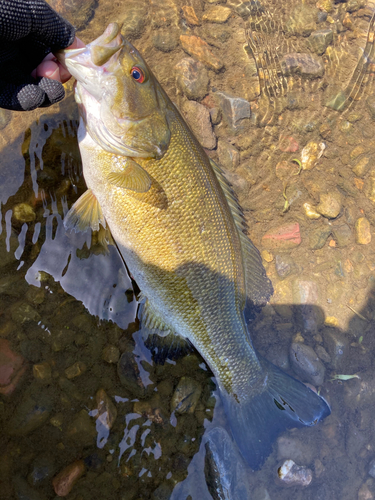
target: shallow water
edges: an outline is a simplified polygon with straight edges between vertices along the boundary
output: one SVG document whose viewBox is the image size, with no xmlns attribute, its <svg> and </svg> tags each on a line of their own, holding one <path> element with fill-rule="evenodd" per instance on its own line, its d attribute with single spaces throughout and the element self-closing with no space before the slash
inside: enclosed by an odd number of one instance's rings
<svg viewBox="0 0 375 500">
<path fill-rule="evenodd" d="M 373 355 L 375 326 L 375 128 L 373 4 L 358 0 L 336 3 L 328 1 L 238 1 L 129 0 L 52 2 L 80 28 L 79 36 L 87 43 L 101 34 L 108 21 L 124 22 L 123 31 L 142 53 L 166 91 L 188 120 L 210 156 L 222 166 L 243 207 L 251 238 L 260 251 L 275 289 L 273 299 L 249 324 L 254 344 L 260 353 L 295 376 L 314 384 L 331 405 L 332 415 L 316 427 L 288 431 L 278 441 L 261 471 L 253 472 L 246 467 L 227 434 L 214 428 L 228 429 L 210 371 L 196 351 L 158 365 L 138 335 L 136 290 L 114 246 L 104 256 L 91 236 L 64 232 L 62 217 L 85 189 L 76 137 L 78 115 L 68 83 L 68 97 L 57 106 L 27 114 L 1 113 L 0 200 L 1 206 L 0 265 L 0 498 L 43 500 L 61 494 L 61 474 L 66 473 L 72 487 L 66 498 L 172 499 L 249 498 L 253 500 L 280 499 L 372 499 L 375 495 L 372 462 L 375 457 L 373 404 L 375 395 Z M 174 66 L 196 49 L 194 35 L 207 42 L 209 53 L 197 70 L 202 79 L 189 97 L 203 104 L 192 116 L 184 87 Z M 311 484 L 286 487 L 278 477 L 278 469 L 286 458 L 311 471 Z M 306 357 L 299 371 L 294 361 L 296 344 L 312 347 L 320 361 L 315 379 Z M 173 402 L 177 388 L 190 396 L 189 404 L 178 413 Z M 229 102 L 222 92 L 236 98 L 242 116 L 237 122 L 229 112 Z M 198 126 L 207 109 L 211 110 L 212 133 Z M 357 375 L 350 380 L 334 380 L 334 375 Z M 216 456 L 216 474 L 208 457 Z M 226 9 L 209 12 L 215 5 Z"/>
</svg>

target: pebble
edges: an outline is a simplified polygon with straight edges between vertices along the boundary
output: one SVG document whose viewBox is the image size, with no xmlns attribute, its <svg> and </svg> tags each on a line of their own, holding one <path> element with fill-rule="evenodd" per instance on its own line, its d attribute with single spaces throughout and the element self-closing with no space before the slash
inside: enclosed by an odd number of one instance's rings
<svg viewBox="0 0 375 500">
<path fill-rule="evenodd" d="M 319 345 L 317 345 L 314 350 L 321 360 L 326 363 L 330 363 L 331 362 L 331 358 L 323 346 Z"/>
<path fill-rule="evenodd" d="M 66 376 L 69 380 L 77 377 L 81 375 L 85 372 L 87 368 L 84 362 L 78 361 L 66 369 L 65 370 L 65 374 Z"/>
<path fill-rule="evenodd" d="M 263 250 L 261 253 L 261 256 L 263 260 L 269 263 L 273 261 L 274 259 L 274 255 L 267 250 Z"/>
<path fill-rule="evenodd" d="M 301 243 L 301 239 L 299 223 L 287 223 L 272 229 L 268 231 L 262 238 L 262 245 L 267 249 L 277 249 L 284 250 L 293 248 L 297 246 Z"/>
<path fill-rule="evenodd" d="M 218 142 L 217 151 L 219 162 L 224 169 L 231 171 L 235 170 L 240 164 L 240 154 L 238 150 L 233 145 L 229 143 L 224 140 L 220 139 Z"/>
<path fill-rule="evenodd" d="M 134 403 L 133 411 L 145 417 L 154 423 L 162 426 L 163 427 L 168 425 L 169 421 L 169 416 L 167 412 L 163 407 L 160 396 L 157 394 L 149 400 L 145 401 L 138 401 Z"/>
<path fill-rule="evenodd" d="M 283 279 L 290 275 L 293 271 L 294 267 L 294 262 L 292 257 L 288 255 L 276 255 L 275 261 L 275 265 L 276 271 L 279 277 Z"/>
<path fill-rule="evenodd" d="M 216 92 L 215 97 L 218 101 L 220 107 L 224 118 L 226 122 L 231 128 L 235 130 L 242 125 L 243 121 L 251 118 L 251 109 L 250 104 L 247 100 L 237 97 L 231 95 L 223 92 Z"/>
<path fill-rule="evenodd" d="M 183 106 L 183 110 L 186 119 L 195 135 L 203 147 L 210 150 L 216 148 L 216 137 L 213 131 L 209 111 L 206 107 L 194 101 L 186 101 Z"/>
<path fill-rule="evenodd" d="M 117 410 L 114 404 L 111 399 L 106 393 L 103 389 L 99 389 L 96 394 L 96 405 L 97 412 L 95 416 L 96 419 L 100 420 L 101 424 L 105 426 L 106 429 L 111 429 L 117 417 Z"/>
<path fill-rule="evenodd" d="M 317 162 L 321 157 L 326 147 L 324 143 L 319 143 L 311 141 L 304 147 L 301 153 L 301 162 L 303 170 L 311 170 L 315 166 Z"/>
<path fill-rule="evenodd" d="M 365 177 L 369 170 L 372 165 L 370 157 L 367 156 L 363 156 L 352 168 L 353 173 L 358 177 L 362 178 Z"/>
<path fill-rule="evenodd" d="M 223 6 L 218 5 L 209 9 L 204 13 L 203 17 L 203 21 L 222 24 L 223 23 L 224 23 L 228 20 L 232 13 L 231 9 Z"/>
<path fill-rule="evenodd" d="M 333 0 L 318 0 L 316 7 L 320 10 L 327 13 L 331 13 L 333 11 L 334 7 L 334 5 Z"/>
<path fill-rule="evenodd" d="M 182 9 L 184 17 L 188 24 L 192 26 L 199 26 L 200 24 L 199 20 L 197 16 L 193 7 L 192 6 L 184 5 L 186 6 L 182 6 Z"/>
<path fill-rule="evenodd" d="M 366 182 L 365 193 L 367 198 L 374 203 L 375 203 L 375 170 L 372 170 Z"/>
<path fill-rule="evenodd" d="M 366 245 L 370 243 L 372 238 L 371 233 L 371 229 L 370 222 L 364 217 L 360 217 L 362 218 L 358 218 L 355 224 L 355 236 L 356 242 L 357 244 Z"/>
<path fill-rule="evenodd" d="M 201 386 L 197 381 L 189 377 L 182 377 L 179 382 L 172 397 L 171 404 L 171 410 L 181 414 L 184 413 L 193 413 L 199 400 L 202 391 Z"/>
<path fill-rule="evenodd" d="M 31 433 L 35 430 L 40 427 L 48 420 L 53 406 L 51 398 L 46 394 L 39 394 L 37 401 L 30 396 L 26 396 L 16 408 L 8 423 L 8 434 L 19 436 L 24 436 Z"/>
<path fill-rule="evenodd" d="M 340 332 L 337 328 L 331 328 L 327 327 L 329 328 L 324 328 L 323 333 L 324 345 L 331 359 L 331 364 L 334 369 L 340 368 L 345 369 L 346 360 L 348 359 L 349 351 L 349 340 L 344 333 Z"/>
<path fill-rule="evenodd" d="M 324 381 L 325 371 L 325 367 L 317 355 L 312 347 L 298 342 L 292 342 L 290 350 L 290 359 L 291 365 L 296 374 L 304 381 L 312 384 L 316 386 L 322 385 Z"/>
<path fill-rule="evenodd" d="M 133 353 L 131 352 L 124 352 L 121 356 L 117 368 L 117 372 L 119 376 L 121 384 L 127 389 L 136 397 L 144 398 L 152 389 L 152 385 L 149 380 L 149 372 L 139 367 Z"/>
<path fill-rule="evenodd" d="M 320 202 L 316 208 L 319 213 L 325 217 L 329 219 L 333 219 L 337 217 L 340 213 L 342 206 L 341 200 L 341 196 L 338 192 L 334 192 L 324 193 L 320 194 Z"/>
<path fill-rule="evenodd" d="M 323 54 L 328 46 L 333 42 L 333 31 L 329 29 L 324 29 L 312 32 L 308 40 L 308 45 L 311 49 L 313 51 L 319 55 Z"/>
<path fill-rule="evenodd" d="M 107 345 L 103 350 L 102 355 L 102 359 L 108 363 L 111 364 L 117 363 L 120 357 L 120 353 L 119 348 L 113 345 Z"/>
<path fill-rule="evenodd" d="M 65 497 L 69 494 L 76 483 L 85 472 L 85 466 L 83 460 L 79 460 L 64 468 L 64 469 L 56 475 L 52 482 L 54 490 L 57 496 L 61 497 Z"/>
<path fill-rule="evenodd" d="M 214 107 L 210 109 L 209 110 L 212 124 L 215 125 L 219 124 L 222 118 L 222 114 L 220 108 L 218 107 Z"/>
<path fill-rule="evenodd" d="M 176 84 L 179 90 L 189 99 L 194 100 L 201 100 L 208 93 L 209 78 L 208 73 L 203 63 L 192 58 L 190 57 L 181 59 L 175 67 Z"/>
<path fill-rule="evenodd" d="M 153 33 L 152 38 L 153 45 L 159 50 L 163 52 L 170 52 L 176 49 L 179 44 L 179 34 L 177 30 L 165 29 L 160 29 Z"/>
<path fill-rule="evenodd" d="M 16 220 L 23 223 L 27 222 L 31 222 L 35 220 L 36 216 L 34 209 L 28 204 L 26 203 L 22 203 L 15 205 L 13 208 L 13 215 Z"/>
<path fill-rule="evenodd" d="M 329 227 L 319 227 L 309 232 L 309 248 L 313 250 L 315 250 L 323 248 L 327 240 L 331 233 L 331 228 Z"/>
<path fill-rule="evenodd" d="M 300 486 L 304 487 L 308 486 L 311 482 L 313 477 L 311 470 L 306 467 L 302 466 L 298 466 L 294 461 L 289 459 L 290 460 L 286 460 L 278 470 L 278 475 L 283 484 L 290 486 Z"/>
<path fill-rule="evenodd" d="M 69 425 L 66 432 L 66 436 L 69 440 L 77 446 L 92 446 L 97 435 L 94 423 L 93 422 L 86 409 L 82 409 L 79 413 L 75 415 L 72 422 Z"/>
<path fill-rule="evenodd" d="M 35 379 L 46 383 L 50 382 L 52 378 L 52 372 L 51 365 L 47 362 L 41 362 L 43 363 L 35 364 L 33 366 L 33 374 Z"/>
<path fill-rule="evenodd" d="M 74 25 L 77 30 L 84 28 L 87 24 L 89 20 L 93 15 L 97 4 L 96 0 L 71 0 L 67 2 L 63 0 L 46 0 L 52 7 L 55 10 L 72 24 Z"/>
<path fill-rule="evenodd" d="M 305 203 L 304 202 L 303 207 L 306 217 L 312 220 L 315 220 L 320 218 L 322 216 L 315 210 L 314 206 L 309 203 Z"/>
<path fill-rule="evenodd" d="M 343 248 L 349 245 L 352 241 L 353 234 L 351 229 L 349 225 L 347 224 L 342 224 L 342 225 L 334 227 L 332 230 L 332 235 L 335 240 L 338 247 Z"/>
<path fill-rule="evenodd" d="M 210 69 L 218 73 L 224 66 L 223 62 L 218 59 L 211 51 L 208 44 L 203 40 L 201 38 L 194 35 L 181 35 L 180 39 L 183 49 L 190 55 L 197 58 L 201 62 Z"/>
<path fill-rule="evenodd" d="M 317 78 L 323 76 L 324 72 L 324 66 L 321 60 L 317 57 L 311 54 L 297 53 L 290 53 L 283 56 L 281 60 L 281 65 L 283 72 L 285 76 L 298 75 L 309 78 Z"/>
<path fill-rule="evenodd" d="M 24 357 L 12 350 L 10 343 L 8 340 L 0 338 L 0 394 L 6 395 L 8 396 L 14 392 L 19 383 L 22 376 L 26 370 L 25 361 Z"/>
<path fill-rule="evenodd" d="M 123 24 L 121 28 L 121 33 L 125 39 L 129 39 L 131 40 L 139 38 L 142 34 L 145 28 L 148 18 L 148 14 L 149 4 L 148 0 L 127 0 L 126 4 L 125 13 L 121 17 Z"/>
</svg>

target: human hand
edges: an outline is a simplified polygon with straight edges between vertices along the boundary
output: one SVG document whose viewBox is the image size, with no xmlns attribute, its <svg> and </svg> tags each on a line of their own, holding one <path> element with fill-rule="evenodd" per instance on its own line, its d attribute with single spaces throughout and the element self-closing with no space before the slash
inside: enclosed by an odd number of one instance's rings
<svg viewBox="0 0 375 500">
<path fill-rule="evenodd" d="M 0 107 L 13 110 L 30 110 L 41 107 L 49 106 L 61 100 L 65 94 L 62 84 L 69 76 L 66 71 L 61 68 L 50 53 L 82 42 L 75 38 L 75 29 L 71 24 L 60 16 L 43 0 L 0 0 Z M 45 56 L 50 57 L 44 61 Z M 31 74 L 36 67 L 35 73 Z"/>
</svg>

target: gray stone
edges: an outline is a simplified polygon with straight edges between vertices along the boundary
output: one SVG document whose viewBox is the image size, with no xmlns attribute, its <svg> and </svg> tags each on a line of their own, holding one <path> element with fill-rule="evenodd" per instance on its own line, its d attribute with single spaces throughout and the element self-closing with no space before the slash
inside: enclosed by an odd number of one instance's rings
<svg viewBox="0 0 375 500">
<path fill-rule="evenodd" d="M 119 360 L 117 370 L 122 385 L 132 393 L 134 397 L 145 397 L 151 390 L 153 386 L 149 378 L 150 373 L 143 368 L 142 364 L 138 362 L 133 352 L 124 352 Z"/>
<path fill-rule="evenodd" d="M 209 149 L 214 149 L 216 145 L 216 137 L 213 131 L 208 109 L 204 106 L 194 101 L 186 101 L 183 106 L 183 110 L 186 118 L 193 132 L 203 147 Z"/>
<path fill-rule="evenodd" d="M 319 345 L 317 345 L 314 350 L 321 360 L 326 363 L 330 363 L 331 362 L 331 358 L 323 346 Z"/>
<path fill-rule="evenodd" d="M 235 129 L 241 125 L 243 120 L 250 119 L 251 115 L 251 109 L 250 104 L 247 100 L 237 97 L 235 97 L 223 92 L 217 92 L 215 95 L 218 100 L 223 116 L 226 121 L 228 125 Z"/>
<path fill-rule="evenodd" d="M 291 365 L 296 374 L 303 380 L 317 386 L 322 385 L 325 373 L 325 367 L 313 349 L 309 346 L 295 341 L 291 346 L 290 351 L 290 357 Z"/>
<path fill-rule="evenodd" d="M 341 225 L 333 228 L 332 233 L 333 237 L 335 240 L 338 247 L 343 248 L 347 246 L 351 243 L 353 238 L 353 234 L 351 229 L 348 224 L 343 224 Z"/>
<path fill-rule="evenodd" d="M 343 368 L 345 367 L 345 363 L 349 353 L 349 339 L 341 332 L 336 329 L 330 328 L 325 328 L 323 332 L 324 345 L 327 351 L 331 358 L 331 364 L 334 369 Z"/>
<path fill-rule="evenodd" d="M 182 377 L 177 387 L 176 388 L 171 401 L 171 410 L 181 414 L 184 413 L 193 413 L 200 397 L 202 389 L 200 384 L 195 380 L 189 377 Z"/>
<path fill-rule="evenodd" d="M 287 255 L 281 255 L 277 254 L 275 258 L 275 265 L 276 271 L 280 278 L 284 278 L 288 276 L 293 272 L 294 266 L 294 262 L 291 256 Z"/>
<path fill-rule="evenodd" d="M 214 107 L 209 110 L 212 124 L 215 125 L 219 124 L 221 120 L 222 116 L 222 115 L 221 111 L 219 107 Z"/>
<path fill-rule="evenodd" d="M 294 303 L 300 305 L 297 309 L 297 318 L 302 324 L 305 331 L 316 332 L 321 325 L 323 324 L 324 320 L 322 309 L 314 304 L 318 304 L 319 294 L 318 286 L 314 281 L 300 280 L 293 281 L 292 288 Z"/>
<path fill-rule="evenodd" d="M 232 171 L 238 167 L 240 163 L 240 153 L 233 145 L 229 143 L 224 140 L 220 139 L 218 142 L 217 151 L 219 161 L 223 168 Z"/>
<path fill-rule="evenodd" d="M 188 57 L 189 58 L 184 58 L 175 66 L 176 84 L 179 89 L 188 99 L 195 100 L 201 99 L 208 93 L 209 78 L 207 70 L 203 63 L 192 58 Z"/>
<path fill-rule="evenodd" d="M 175 30 L 170 30 L 166 29 L 164 30 L 159 30 L 154 34 L 152 38 L 153 44 L 157 49 L 163 52 L 169 52 L 177 48 L 179 41 L 179 33 Z"/>
<path fill-rule="evenodd" d="M 331 228 L 329 227 L 319 227 L 309 233 L 309 248 L 313 250 L 315 250 L 323 248 L 327 240 L 331 233 Z"/>
<path fill-rule="evenodd" d="M 312 471 L 304 466 L 299 466 L 291 460 L 286 460 L 281 466 L 278 470 L 278 475 L 283 484 L 290 486 L 300 486 L 305 487 L 309 485 L 312 480 Z"/>
<path fill-rule="evenodd" d="M 321 60 L 315 56 L 311 54 L 305 53 L 290 53 L 283 56 L 281 62 L 281 66 L 283 71 L 286 76 L 296 75 L 300 75 L 304 77 L 311 78 L 317 78 L 323 76 L 324 72 L 324 66 Z"/>
<path fill-rule="evenodd" d="M 319 55 L 323 54 L 328 46 L 332 43 L 333 39 L 333 31 L 329 29 L 324 29 L 312 32 L 308 40 L 309 47 L 313 51 Z"/>
</svg>

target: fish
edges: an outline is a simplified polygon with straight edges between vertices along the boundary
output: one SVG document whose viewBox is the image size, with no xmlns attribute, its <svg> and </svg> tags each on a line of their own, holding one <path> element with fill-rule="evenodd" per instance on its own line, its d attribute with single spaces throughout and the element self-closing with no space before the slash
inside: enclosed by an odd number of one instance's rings
<svg viewBox="0 0 375 500">
<path fill-rule="evenodd" d="M 139 314 L 143 331 L 160 335 L 171 334 L 192 343 L 206 361 L 214 375 L 233 436 L 242 455 L 253 470 L 260 469 L 271 452 L 274 441 L 279 434 L 289 428 L 315 425 L 331 412 L 325 399 L 259 355 L 254 349 L 244 314 L 245 308 L 265 305 L 274 291 L 265 271 L 260 254 L 246 234 L 247 225 L 236 197 L 219 166 L 211 161 L 137 49 L 121 35 L 119 26 L 112 22 L 101 36 L 83 48 L 63 51 L 56 56 L 75 78 L 75 96 L 80 112 L 78 139 L 87 191 L 76 201 L 64 218 L 65 229 L 77 231 L 98 230 L 111 235 L 131 274 L 141 291 L 142 303 Z"/>
</svg>

